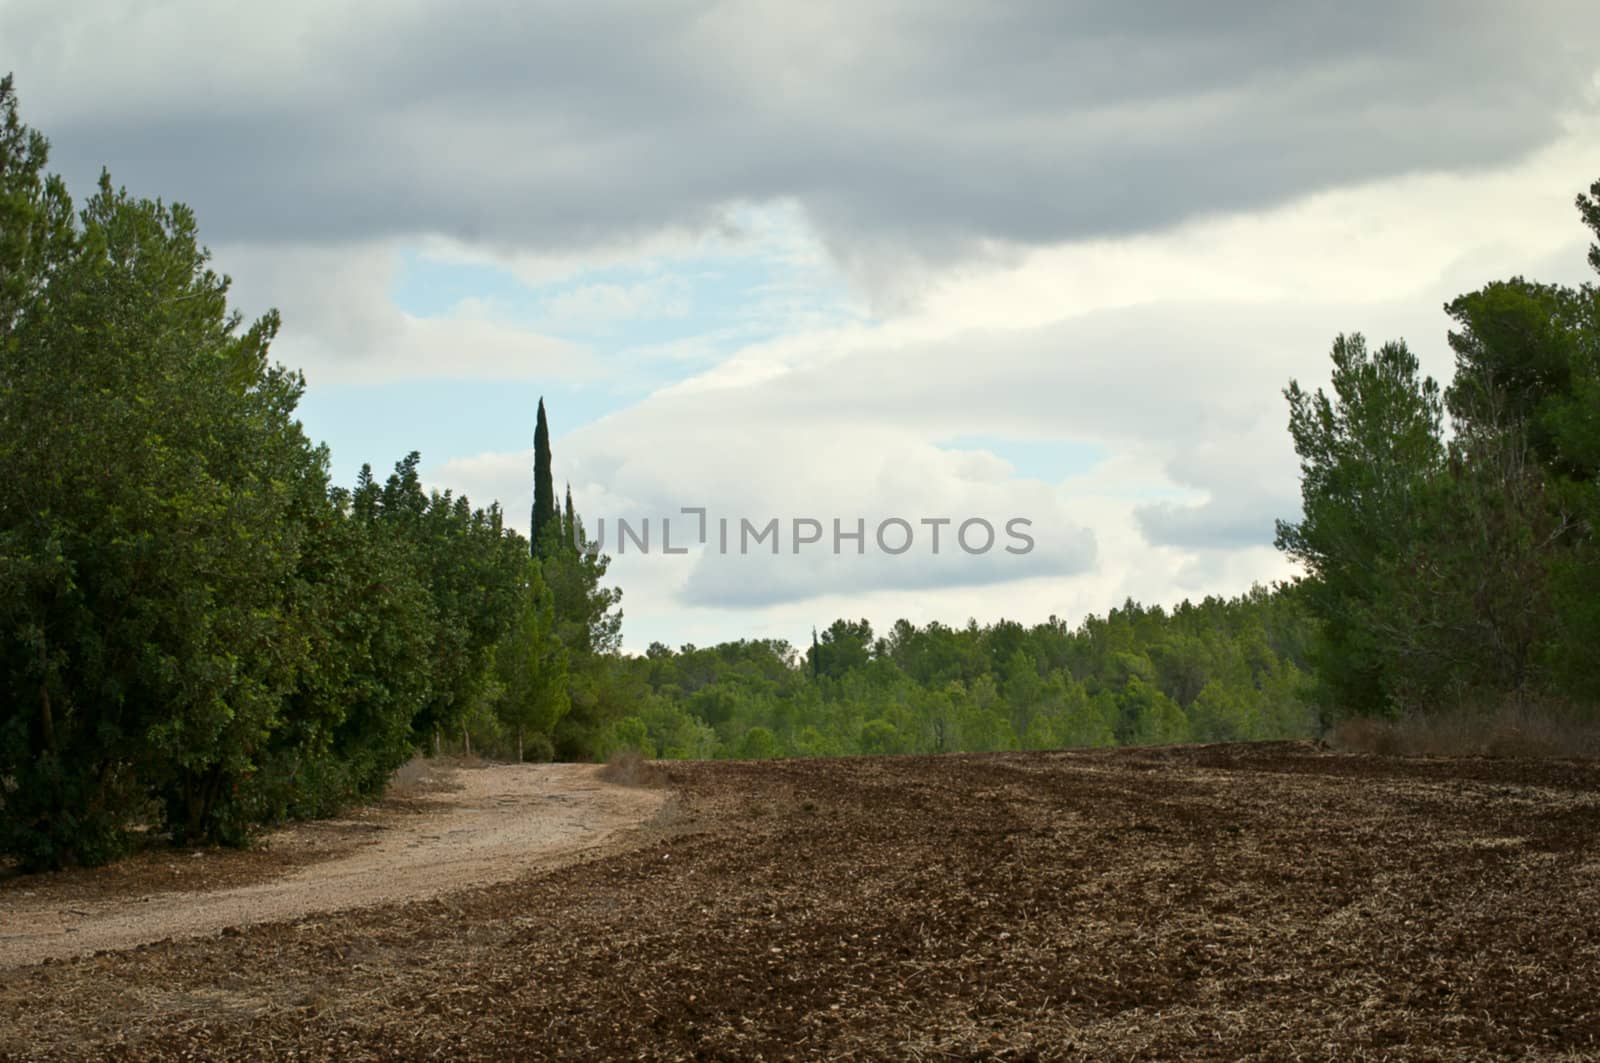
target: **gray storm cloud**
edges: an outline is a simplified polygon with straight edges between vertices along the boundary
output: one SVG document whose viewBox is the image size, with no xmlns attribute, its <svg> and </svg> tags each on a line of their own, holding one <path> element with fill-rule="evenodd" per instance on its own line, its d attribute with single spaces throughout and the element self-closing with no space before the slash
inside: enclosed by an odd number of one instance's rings
<svg viewBox="0 0 1600 1063">
<path fill-rule="evenodd" d="M 728 204 L 788 197 L 800 202 L 829 245 L 846 258 L 883 253 L 947 259 L 993 241 L 1032 245 L 1151 230 L 1209 212 L 1260 207 L 1325 187 L 1408 172 L 1499 165 L 1549 142 L 1592 84 L 1600 25 L 1580 4 L 1364 3 L 1337 5 L 1039 3 L 802 4 L 425 4 L 307 5 L 301 10 L 112 6 L 66 18 L 51 4 L 23 0 L 0 10 L 0 27 L 29 115 L 54 137 L 58 163 L 76 182 L 106 163 L 129 187 L 191 202 L 216 242 L 332 243 L 435 232 L 482 244 L 563 249 L 627 240 L 667 226 L 712 225 Z"/>
</svg>

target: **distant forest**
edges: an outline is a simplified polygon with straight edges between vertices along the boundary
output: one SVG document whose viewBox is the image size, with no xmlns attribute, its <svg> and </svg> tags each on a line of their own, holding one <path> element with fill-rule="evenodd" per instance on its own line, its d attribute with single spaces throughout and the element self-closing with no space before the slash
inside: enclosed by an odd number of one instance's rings
<svg viewBox="0 0 1600 1063">
<path fill-rule="evenodd" d="M 622 749 L 673 758 L 813 756 L 1054 748 L 1313 737 L 1344 717 L 1455 713 L 1534 703 L 1584 719 L 1600 696 L 1600 486 L 1600 298 L 1595 289 L 1500 281 L 1450 303 L 1457 370 L 1447 389 L 1425 378 L 1402 342 L 1370 350 L 1359 335 L 1335 341 L 1331 393 L 1288 386 L 1289 428 L 1302 462 L 1303 519 L 1279 524 L 1277 542 L 1307 573 L 1296 583 L 1165 609 L 1131 602 L 1081 622 L 873 628 L 864 620 L 835 619 L 804 648 L 765 639 L 621 654 L 621 591 L 606 584 L 608 558 L 578 551 L 584 525 L 568 493 L 558 500 L 545 406 L 536 411 L 531 540 L 506 527 L 501 510 L 421 487 L 418 453 L 346 487 L 330 483 L 328 450 L 307 439 L 295 414 L 304 378 L 269 360 L 277 313 L 246 323 L 228 304 L 228 280 L 213 271 L 188 208 L 130 196 L 106 176 L 80 206 L 47 167 L 48 142 L 20 121 L 11 78 L 0 82 L 0 811 L 0 853 L 28 869 L 105 862 L 148 840 L 241 844 L 263 825 L 321 814 L 379 795 L 395 768 L 416 753 L 445 749 L 521 759 L 602 759 Z M 1577 200 L 1584 222 L 1600 235 L 1600 182 Z"/>
</svg>

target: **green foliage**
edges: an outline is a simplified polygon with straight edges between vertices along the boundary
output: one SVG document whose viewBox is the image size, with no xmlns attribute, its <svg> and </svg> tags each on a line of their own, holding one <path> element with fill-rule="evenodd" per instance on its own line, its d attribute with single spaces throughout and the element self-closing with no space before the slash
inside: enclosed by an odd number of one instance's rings
<svg viewBox="0 0 1600 1063">
<path fill-rule="evenodd" d="M 42 134 L 21 124 L 11 75 L 0 79 L 0 352 L 8 352 L 11 336 L 27 317 L 36 317 L 46 280 L 66 265 L 75 253 L 76 241 L 71 200 L 60 177 L 43 172 L 48 160 L 48 143 Z"/>
<path fill-rule="evenodd" d="M 0 728 L 0 774 L 14 781 L 5 803 L 4 847 L 32 863 L 95 861 L 118 849 L 132 809 L 153 795 L 178 837 L 236 837 L 246 803 L 239 799 L 305 658 L 292 588 L 304 534 L 302 518 L 323 492 L 323 456 L 309 446 L 291 415 L 302 386 L 299 378 L 265 362 L 278 320 L 271 313 L 246 330 L 226 306 L 227 281 L 209 270 L 188 209 L 133 199 L 102 177 L 72 236 L 72 254 L 46 275 L 6 341 L 0 451 L 7 474 L 0 489 L 0 622 L 5 628 L 6 717 Z M 12 276 L 29 265 L 28 253 L 6 267 Z"/>
<path fill-rule="evenodd" d="M 1205 742 L 1225 742 L 1248 741 L 1259 737 L 1264 729 L 1258 705 L 1240 689 L 1212 680 L 1201 690 L 1191 710 L 1192 734 L 1195 740 Z"/>
<path fill-rule="evenodd" d="M 872 652 L 873 636 L 870 623 L 865 619 L 855 622 L 838 619 L 824 632 L 811 648 L 809 660 L 812 674 L 819 677 L 839 678 L 866 663 Z"/>
<path fill-rule="evenodd" d="M 104 176 L 76 219 L 60 179 L 44 176 L 47 143 L 20 123 L 9 77 L 0 84 L 0 455 L 0 769 L 0 851 L 31 867 L 100 862 L 126 850 L 136 835 L 237 844 L 259 823 L 319 813 L 378 793 L 395 767 L 443 729 L 508 726 L 549 733 L 563 713 L 568 647 L 558 636 L 558 609 L 522 539 L 504 528 L 498 510 L 421 489 L 415 453 L 379 488 L 366 468 L 353 491 L 328 487 L 326 449 L 311 446 L 294 415 L 304 382 L 267 358 L 279 321 L 274 312 L 247 326 L 227 305 L 228 279 L 213 272 L 188 208 L 132 198 Z M 574 605 L 586 653 L 614 649 L 614 632 Z"/>
<path fill-rule="evenodd" d="M 1191 727 L 1188 719 L 1175 701 L 1160 690 L 1136 677 L 1130 678 L 1118 697 L 1120 717 L 1124 723 L 1127 743 L 1137 745 L 1172 744 L 1187 741 L 1190 737 Z"/>
<path fill-rule="evenodd" d="M 542 572 L 554 602 L 555 636 L 565 649 L 567 660 L 568 711 L 561 717 L 552 737 L 558 756 L 578 761 L 602 756 L 606 722 L 631 709 L 633 693 L 620 681 L 625 677 L 609 664 L 621 648 L 621 589 L 602 585 L 610 560 L 606 554 L 579 549 L 570 541 L 554 545 L 542 561 Z M 575 514 L 571 517 L 578 539 L 585 536 L 582 519 Z"/>
<path fill-rule="evenodd" d="M 553 595 L 543 581 L 539 561 L 530 559 L 526 566 L 520 607 L 515 621 L 496 646 L 494 712 L 501 725 L 517 736 L 518 760 L 523 759 L 523 743 L 527 735 L 550 735 L 570 706 L 567 684 L 568 650 L 555 635 L 556 623 Z"/>
<path fill-rule="evenodd" d="M 391 772 L 412 752 L 412 717 L 431 695 L 432 679 L 428 664 L 436 613 L 411 542 L 393 522 L 379 519 L 379 492 L 366 467 L 353 494 L 335 490 L 310 526 L 299 575 L 304 603 L 302 628 L 310 651 L 298 685 L 286 701 L 283 729 L 274 737 L 274 750 L 282 766 L 270 820 L 278 815 L 315 815 L 331 811 L 349 801 L 378 794 Z"/>
<path fill-rule="evenodd" d="M 1333 395 L 1304 392 L 1294 380 L 1284 392 L 1290 403 L 1290 432 L 1301 460 L 1303 520 L 1277 523 L 1277 544 L 1307 570 L 1307 604 L 1324 625 L 1320 668 L 1334 700 L 1375 713 L 1393 709 L 1395 675 L 1389 655 L 1397 634 L 1383 631 L 1384 620 L 1400 619 L 1391 613 L 1380 617 L 1381 590 L 1393 582 L 1397 570 L 1406 564 L 1426 514 L 1424 495 L 1430 478 L 1443 468 L 1442 401 L 1437 383 L 1420 375 L 1417 360 L 1403 343 L 1388 343 L 1370 355 L 1361 336 L 1339 337 L 1333 346 Z"/>
<path fill-rule="evenodd" d="M 1325 714 L 1447 711 L 1505 700 L 1593 698 L 1600 690 L 1600 674 L 1592 648 L 1600 633 L 1594 595 L 1600 590 L 1600 562 L 1595 535 L 1600 508 L 1594 487 L 1600 468 L 1600 295 L 1592 283 L 1575 288 L 1534 283 L 1518 277 L 1485 285 L 1448 303 L 1456 374 L 1442 397 L 1433 381 L 1418 379 L 1415 359 L 1396 343 L 1367 358 L 1359 337 L 1334 344 L 1333 401 L 1289 385 L 1290 430 L 1302 460 L 1303 521 L 1279 524 L 1278 545 L 1305 565 L 1304 604 L 1322 623 L 1316 661 Z M 1577 201 L 1586 224 L 1600 235 L 1599 182 Z M 1440 425 L 1441 407 L 1448 407 L 1454 434 L 1446 444 Z"/>
<path fill-rule="evenodd" d="M 743 640 L 706 648 L 652 645 L 643 657 L 617 659 L 612 666 L 640 683 L 649 735 L 660 756 L 820 756 L 1102 747 L 1119 744 L 1309 736 L 1317 725 L 1304 700 L 1305 650 L 1314 638 L 1293 589 L 1273 592 L 1258 588 L 1238 599 L 1183 603 L 1170 614 L 1131 603 L 1071 630 L 1055 618 L 1031 628 L 1009 621 L 960 629 L 898 621 L 885 638 L 874 641 L 866 621 L 839 620 L 820 633 L 803 660 L 785 641 Z M 694 750 L 680 737 L 688 725 L 702 738 Z"/>
<path fill-rule="evenodd" d="M 629 715 L 615 721 L 609 725 L 605 739 L 600 748 L 601 758 L 608 757 L 614 753 L 627 751 L 636 752 L 648 757 L 655 755 L 653 744 L 650 740 L 647 726 L 644 720 L 637 716 Z"/>
<path fill-rule="evenodd" d="M 895 726 L 884 718 L 875 718 L 863 724 L 859 736 L 859 746 L 861 754 L 870 755 L 887 755 L 905 751 L 901 736 Z"/>
<path fill-rule="evenodd" d="M 559 549 L 559 545 L 551 540 L 560 536 L 560 523 L 557 519 L 549 428 L 544 404 L 542 398 L 538 402 L 534 443 L 534 498 L 531 515 L 530 542 L 533 556 L 544 557 Z M 567 536 L 566 541 L 570 543 L 571 537 Z"/>
<path fill-rule="evenodd" d="M 769 729 L 759 725 L 748 729 L 740 741 L 738 756 L 744 759 L 770 759 L 782 755 L 782 749 L 777 739 Z"/>
</svg>

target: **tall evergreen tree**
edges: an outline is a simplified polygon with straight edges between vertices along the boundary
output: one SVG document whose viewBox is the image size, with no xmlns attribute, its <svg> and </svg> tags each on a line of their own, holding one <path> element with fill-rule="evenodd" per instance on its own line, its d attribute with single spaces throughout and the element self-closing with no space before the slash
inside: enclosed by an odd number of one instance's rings
<svg viewBox="0 0 1600 1063">
<path fill-rule="evenodd" d="M 565 512 L 561 527 L 562 541 L 569 547 L 577 548 L 575 510 L 569 481 L 566 487 Z"/>
<path fill-rule="evenodd" d="M 1400 708 L 1396 650 L 1420 633 L 1396 595 L 1409 584 L 1397 575 L 1415 560 L 1429 517 L 1427 486 L 1445 465 L 1441 392 L 1435 380 L 1422 374 L 1417 359 L 1403 342 L 1388 343 L 1370 353 L 1361 334 L 1339 335 L 1332 348 L 1332 394 L 1307 392 L 1294 380 L 1284 392 L 1290 404 L 1290 432 L 1301 460 L 1303 520 L 1277 522 L 1276 545 L 1307 568 L 1307 606 L 1324 624 L 1321 669 L 1334 708 L 1382 715 Z"/>
<path fill-rule="evenodd" d="M 557 513 L 553 482 L 549 432 L 545 408 L 541 397 L 538 406 L 534 446 L 534 498 L 531 518 L 530 537 L 532 556 L 545 557 L 548 551 L 546 536 L 547 530 L 557 518 Z"/>
</svg>

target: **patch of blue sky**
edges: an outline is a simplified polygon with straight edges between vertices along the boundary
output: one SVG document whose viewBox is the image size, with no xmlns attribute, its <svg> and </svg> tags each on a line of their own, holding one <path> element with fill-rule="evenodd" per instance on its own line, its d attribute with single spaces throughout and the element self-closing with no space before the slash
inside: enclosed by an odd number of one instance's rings
<svg viewBox="0 0 1600 1063">
<path fill-rule="evenodd" d="M 487 262 L 447 261 L 436 259 L 419 250 L 409 249 L 401 253 L 401 262 L 390 288 L 390 300 L 402 310 L 416 317 L 445 317 L 466 300 L 483 300 L 493 303 L 517 298 L 526 288 L 513 273 L 499 266 Z"/>
<path fill-rule="evenodd" d="M 389 294 L 396 307 L 414 316 L 438 318 L 466 312 L 578 344 L 593 353 L 608 371 L 589 384 L 511 380 L 423 379 L 314 388 L 302 401 L 301 416 L 310 437 L 330 444 L 336 481 L 348 484 L 365 461 L 382 473 L 413 448 L 422 451 L 425 466 L 453 458 L 529 447 L 537 400 L 544 395 L 556 436 L 636 403 L 661 388 L 696 375 L 748 346 L 800 331 L 837 326 L 867 319 L 842 279 L 790 208 L 738 208 L 730 217 L 733 235 L 713 238 L 688 251 L 578 269 L 555 280 L 529 285 L 507 266 L 492 262 L 437 258 L 417 249 L 404 252 Z"/>
<path fill-rule="evenodd" d="M 380 480 L 412 449 L 422 453 L 424 470 L 452 458 L 531 449 L 539 399 L 543 396 L 555 438 L 616 408 L 615 396 L 602 387 L 528 381 L 414 380 L 309 388 L 297 411 L 309 438 L 328 443 L 334 483 L 352 485 L 362 464 L 369 463 Z"/>
<path fill-rule="evenodd" d="M 965 435 L 940 441 L 939 446 L 945 450 L 970 452 L 981 451 L 989 453 L 1011 465 L 1017 477 L 1056 484 L 1070 477 L 1089 472 L 1110 455 L 1105 447 L 1095 442 L 1060 438 L 1027 438 L 998 435 Z"/>
<path fill-rule="evenodd" d="M 580 269 L 556 280 L 526 285 L 509 269 L 493 264 L 438 260 L 416 251 L 405 253 L 390 294 L 397 306 L 415 316 L 446 316 L 466 306 L 495 320 L 580 344 L 633 384 L 617 394 L 620 402 L 696 374 L 745 347 L 799 331 L 866 321 L 866 314 L 841 277 L 787 209 L 742 208 L 732 216 L 737 236 L 706 241 L 693 250 Z"/>
</svg>

